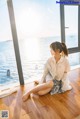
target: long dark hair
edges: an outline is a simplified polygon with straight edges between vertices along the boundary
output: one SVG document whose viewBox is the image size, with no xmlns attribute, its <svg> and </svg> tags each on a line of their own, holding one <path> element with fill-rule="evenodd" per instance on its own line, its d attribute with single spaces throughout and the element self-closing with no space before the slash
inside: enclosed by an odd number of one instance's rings
<svg viewBox="0 0 80 119">
<path fill-rule="evenodd" d="M 60 50 L 60 53 L 63 51 L 66 56 L 68 56 L 68 51 L 67 47 L 65 43 L 61 43 L 56 41 L 57 42 L 54 42 L 50 44 L 50 48 L 52 48 L 52 50 L 57 51 L 55 50 Z"/>
</svg>

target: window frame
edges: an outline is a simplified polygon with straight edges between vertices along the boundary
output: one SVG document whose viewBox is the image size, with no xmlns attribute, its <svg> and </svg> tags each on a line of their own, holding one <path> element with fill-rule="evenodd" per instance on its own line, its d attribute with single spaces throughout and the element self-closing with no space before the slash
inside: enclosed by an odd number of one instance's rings
<svg viewBox="0 0 80 119">
<path fill-rule="evenodd" d="M 80 19 L 80 5 L 78 4 L 60 4 L 60 18 L 61 32 L 61 42 L 64 42 L 65 44 L 65 20 L 64 16 L 65 18 L 64 14 L 65 16 L 64 9 L 64 8 L 65 5 L 76 6 L 74 5 L 78 6 L 78 47 L 68 48 L 69 54 L 73 53 L 80 52 L 80 21 L 79 23 Z M 59 0 L 61 1 L 63 0 Z"/>
</svg>

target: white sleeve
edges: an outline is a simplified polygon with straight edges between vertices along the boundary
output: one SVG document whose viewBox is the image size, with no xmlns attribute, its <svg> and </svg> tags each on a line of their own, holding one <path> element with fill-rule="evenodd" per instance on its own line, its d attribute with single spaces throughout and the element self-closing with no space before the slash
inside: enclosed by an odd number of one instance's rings
<svg viewBox="0 0 80 119">
<path fill-rule="evenodd" d="M 70 65 L 68 59 L 66 59 L 65 64 L 65 72 L 69 72 L 70 70 Z"/>
<path fill-rule="evenodd" d="M 46 77 L 49 72 L 48 67 L 48 60 L 45 65 L 43 75 L 41 79 L 41 82 L 39 83 L 43 83 L 44 82 Z"/>
<path fill-rule="evenodd" d="M 65 65 L 65 70 L 62 78 L 63 82 L 67 77 L 68 73 L 70 70 L 70 65 L 68 60 L 66 58 Z"/>
</svg>

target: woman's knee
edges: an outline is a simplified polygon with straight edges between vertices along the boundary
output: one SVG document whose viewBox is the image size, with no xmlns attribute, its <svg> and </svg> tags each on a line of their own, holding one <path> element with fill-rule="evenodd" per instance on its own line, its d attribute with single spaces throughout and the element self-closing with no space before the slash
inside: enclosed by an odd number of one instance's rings
<svg viewBox="0 0 80 119">
<path fill-rule="evenodd" d="M 48 81 L 47 83 L 50 88 L 52 88 L 54 84 L 53 81 Z"/>
<path fill-rule="evenodd" d="M 39 90 L 38 95 L 44 95 L 44 91 L 40 91 Z"/>
<path fill-rule="evenodd" d="M 48 88 L 48 89 L 41 91 L 38 92 L 38 95 L 44 95 L 50 92 L 51 88 Z"/>
</svg>

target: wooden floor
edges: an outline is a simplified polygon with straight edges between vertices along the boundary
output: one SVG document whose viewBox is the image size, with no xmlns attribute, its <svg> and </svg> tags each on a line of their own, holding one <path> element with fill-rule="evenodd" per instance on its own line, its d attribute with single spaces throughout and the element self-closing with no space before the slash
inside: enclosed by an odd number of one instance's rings
<svg viewBox="0 0 80 119">
<path fill-rule="evenodd" d="M 68 91 L 62 94 L 57 94 L 52 96 L 49 94 L 48 94 L 44 96 L 34 97 L 36 98 L 31 97 L 25 102 L 22 101 L 22 96 L 25 91 L 34 86 L 34 84 L 33 83 L 25 85 L 27 86 L 25 87 L 19 87 L 19 88 L 18 92 L 11 95 L 2 99 L 0 99 L 0 110 L 9 110 L 9 119 L 80 119 L 80 69 L 76 69 L 76 70 L 71 71 L 69 76 L 70 78 L 71 84 L 73 88 L 71 91 Z M 1 117 L 0 119 L 2 119 Z"/>
</svg>

